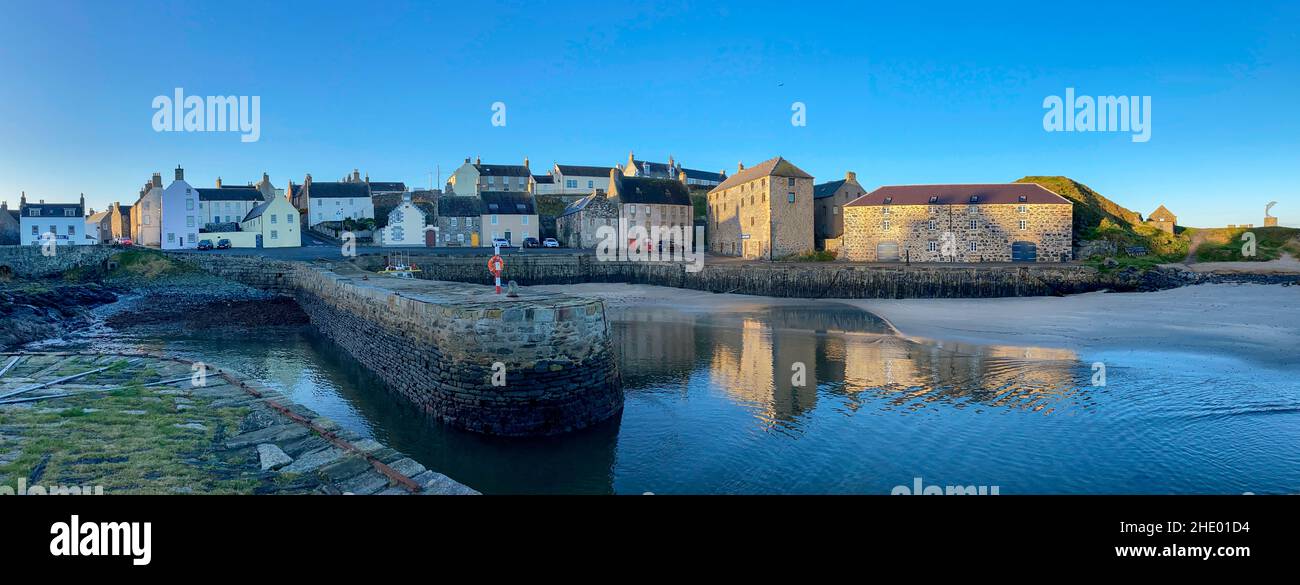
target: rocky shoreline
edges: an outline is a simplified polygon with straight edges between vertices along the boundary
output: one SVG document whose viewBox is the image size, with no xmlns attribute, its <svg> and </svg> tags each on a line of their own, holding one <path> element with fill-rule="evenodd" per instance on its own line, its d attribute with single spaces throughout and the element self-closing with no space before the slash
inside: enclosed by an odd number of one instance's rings
<svg viewBox="0 0 1300 585">
<path fill-rule="evenodd" d="M 95 321 L 90 309 L 118 301 L 122 290 L 97 284 L 81 284 L 42 286 L 38 283 L 23 283 L 17 286 L 7 286 L 0 288 L 0 348 L 16 347 L 31 342 L 60 336 L 70 331 L 90 325 Z"/>
</svg>

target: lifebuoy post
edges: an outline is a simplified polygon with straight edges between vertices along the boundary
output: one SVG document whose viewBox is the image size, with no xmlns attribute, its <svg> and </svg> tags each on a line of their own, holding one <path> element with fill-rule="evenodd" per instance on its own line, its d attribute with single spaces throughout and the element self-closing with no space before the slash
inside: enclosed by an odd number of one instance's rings
<svg viewBox="0 0 1300 585">
<path fill-rule="evenodd" d="M 504 269 L 504 261 L 499 252 L 499 247 L 494 247 L 494 256 L 488 260 L 488 268 L 490 273 L 494 276 L 495 284 L 495 294 L 501 294 L 501 279 Z"/>
</svg>

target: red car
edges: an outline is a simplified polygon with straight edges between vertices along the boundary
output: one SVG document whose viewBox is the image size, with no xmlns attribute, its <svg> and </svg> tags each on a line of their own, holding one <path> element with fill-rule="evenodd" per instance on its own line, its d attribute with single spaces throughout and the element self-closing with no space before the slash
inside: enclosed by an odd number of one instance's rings
<svg viewBox="0 0 1300 585">
<path fill-rule="evenodd" d="M 133 241 L 129 238 L 125 237 L 120 237 L 114 239 L 114 244 L 122 246 L 129 246 L 133 245 Z"/>
</svg>

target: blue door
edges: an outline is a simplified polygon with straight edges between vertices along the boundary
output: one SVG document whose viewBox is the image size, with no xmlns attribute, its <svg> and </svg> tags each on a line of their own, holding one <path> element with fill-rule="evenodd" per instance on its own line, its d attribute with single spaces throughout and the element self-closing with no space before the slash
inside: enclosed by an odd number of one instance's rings
<svg viewBox="0 0 1300 585">
<path fill-rule="evenodd" d="M 1012 244 L 1012 262 L 1037 262 L 1037 255 L 1036 244 L 1024 241 L 1017 241 Z"/>
<path fill-rule="evenodd" d="M 256 234 L 255 238 L 256 242 L 256 247 L 258 248 L 262 248 L 263 246 L 263 235 L 261 234 Z"/>
</svg>

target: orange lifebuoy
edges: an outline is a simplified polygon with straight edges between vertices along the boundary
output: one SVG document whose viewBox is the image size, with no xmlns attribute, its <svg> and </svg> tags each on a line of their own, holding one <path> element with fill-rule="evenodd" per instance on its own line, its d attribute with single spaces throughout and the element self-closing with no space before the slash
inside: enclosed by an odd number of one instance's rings
<svg viewBox="0 0 1300 585">
<path fill-rule="evenodd" d="M 488 262 L 489 272 L 495 277 L 500 277 L 504 270 L 504 259 L 499 255 L 494 255 Z"/>
</svg>

